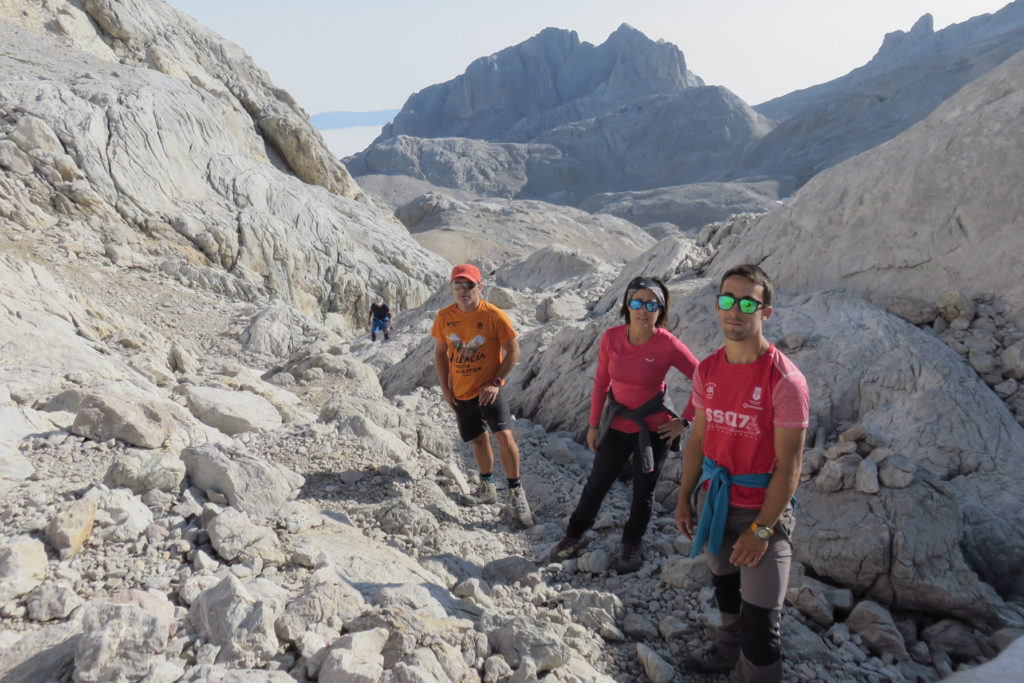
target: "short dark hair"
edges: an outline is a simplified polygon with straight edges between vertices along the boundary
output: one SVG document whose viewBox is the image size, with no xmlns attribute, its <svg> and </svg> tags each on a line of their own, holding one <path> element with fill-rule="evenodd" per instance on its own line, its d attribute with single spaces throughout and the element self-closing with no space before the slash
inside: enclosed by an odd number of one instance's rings
<svg viewBox="0 0 1024 683">
<path fill-rule="evenodd" d="M 722 276 L 719 289 L 720 294 L 725 281 L 730 277 L 735 276 L 740 276 L 750 281 L 756 285 L 761 285 L 763 288 L 763 305 L 765 308 L 770 307 L 773 299 L 773 284 L 765 273 L 758 265 L 752 264 L 739 264 L 727 270 Z"/>
<path fill-rule="evenodd" d="M 639 276 L 630 281 L 623 296 L 622 305 L 620 311 L 620 316 L 623 317 L 628 325 L 630 322 L 630 310 L 628 304 L 631 292 L 635 292 L 639 289 L 650 289 L 649 284 L 652 282 L 660 288 L 663 299 L 663 304 L 656 320 L 656 327 L 665 327 L 667 322 L 670 298 L 669 291 L 666 285 L 658 277 Z"/>
</svg>

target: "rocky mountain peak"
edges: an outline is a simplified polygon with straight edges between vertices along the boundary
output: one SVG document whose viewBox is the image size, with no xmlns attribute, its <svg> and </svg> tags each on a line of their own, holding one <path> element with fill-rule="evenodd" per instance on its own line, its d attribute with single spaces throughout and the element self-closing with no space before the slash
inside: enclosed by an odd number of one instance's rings
<svg viewBox="0 0 1024 683">
<path fill-rule="evenodd" d="M 1024 2 L 1017 0 L 994 13 L 978 16 L 964 22 L 951 25 L 937 32 L 934 29 L 934 20 L 931 14 L 923 14 L 908 31 L 897 30 L 886 34 L 878 51 L 866 68 L 869 74 L 924 58 L 959 49 L 972 43 L 984 43 L 994 37 L 1024 29 Z"/>
<path fill-rule="evenodd" d="M 876 60 L 893 60 L 900 59 L 906 52 L 913 52 L 915 47 L 930 37 L 934 35 L 934 20 L 931 14 L 924 14 L 914 24 L 909 31 L 897 30 L 886 34 L 880 47 L 875 57 Z"/>
<path fill-rule="evenodd" d="M 443 84 L 433 85 L 412 95 L 392 123 L 385 127 L 378 141 L 402 135 L 421 137 L 464 137 L 498 141 L 527 142 L 539 133 L 565 123 L 600 114 L 627 101 L 655 95 L 674 95 L 685 89 L 704 85 L 701 79 L 688 71 L 682 52 L 673 44 L 653 41 L 626 23 L 622 25 L 599 47 L 580 40 L 575 32 L 551 27 L 518 44 L 472 62 L 463 74 Z"/>
<path fill-rule="evenodd" d="M 683 53 L 676 45 L 662 41 L 653 41 L 640 31 L 624 23 L 597 49 L 614 53 L 606 87 L 601 90 L 600 96 L 608 100 L 628 101 L 651 95 L 674 94 L 687 88 L 702 86 L 704 81 L 688 71 Z"/>
</svg>

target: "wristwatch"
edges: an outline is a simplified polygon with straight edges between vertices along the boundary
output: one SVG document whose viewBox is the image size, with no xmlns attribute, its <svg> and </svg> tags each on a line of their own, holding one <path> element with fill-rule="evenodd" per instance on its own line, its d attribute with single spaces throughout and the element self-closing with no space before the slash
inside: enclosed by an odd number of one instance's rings
<svg viewBox="0 0 1024 683">
<path fill-rule="evenodd" d="M 759 525 L 756 521 L 752 523 L 751 528 L 756 538 L 761 541 L 769 541 L 774 532 L 773 528 L 768 526 Z"/>
<path fill-rule="evenodd" d="M 501 387 L 505 385 L 505 380 L 500 377 L 496 376 L 491 380 L 491 384 L 496 387 Z"/>
</svg>

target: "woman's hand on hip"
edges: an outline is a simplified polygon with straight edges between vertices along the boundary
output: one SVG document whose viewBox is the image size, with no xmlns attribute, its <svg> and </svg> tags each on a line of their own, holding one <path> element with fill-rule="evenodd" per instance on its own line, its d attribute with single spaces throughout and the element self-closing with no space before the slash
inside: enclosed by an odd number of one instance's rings
<svg viewBox="0 0 1024 683">
<path fill-rule="evenodd" d="M 680 418 L 674 418 L 658 426 L 657 433 L 664 440 L 674 439 L 682 435 L 688 427 L 688 423 Z"/>
</svg>

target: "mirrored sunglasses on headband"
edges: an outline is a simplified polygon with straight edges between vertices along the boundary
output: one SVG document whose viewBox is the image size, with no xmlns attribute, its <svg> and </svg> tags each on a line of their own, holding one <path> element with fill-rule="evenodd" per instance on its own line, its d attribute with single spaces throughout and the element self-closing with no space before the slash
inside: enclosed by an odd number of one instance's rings
<svg viewBox="0 0 1024 683">
<path fill-rule="evenodd" d="M 660 310 L 663 305 L 657 301 L 645 301 L 634 298 L 629 300 L 628 305 L 631 310 L 638 311 L 642 308 L 646 308 L 648 312 L 654 313 Z"/>
<path fill-rule="evenodd" d="M 738 299 L 730 295 L 722 294 L 717 297 L 717 303 L 720 310 L 727 311 L 731 310 L 738 303 L 740 311 L 745 314 L 754 314 L 764 303 L 750 297 L 745 297 Z"/>
</svg>

